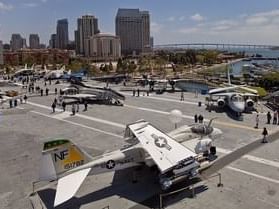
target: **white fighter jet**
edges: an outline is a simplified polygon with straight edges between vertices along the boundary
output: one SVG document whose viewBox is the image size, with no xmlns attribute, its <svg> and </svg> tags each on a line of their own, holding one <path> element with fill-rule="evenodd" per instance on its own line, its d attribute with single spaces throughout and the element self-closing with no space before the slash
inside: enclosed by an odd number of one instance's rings
<svg viewBox="0 0 279 209">
<path fill-rule="evenodd" d="M 209 91 L 209 102 L 216 101 L 218 106 L 218 107 L 222 108 L 226 106 L 226 105 L 232 110 L 239 116 L 246 110 L 251 110 L 254 106 L 254 102 L 253 98 L 258 97 L 258 91 L 247 87 L 244 85 L 235 85 L 231 84 L 229 72 L 228 73 L 228 87 L 219 88 L 213 89 Z M 242 93 L 245 92 L 247 93 Z"/>
<path fill-rule="evenodd" d="M 61 97 L 65 100 L 66 100 L 66 103 L 70 103 L 74 102 L 82 104 L 86 102 L 88 103 L 86 104 L 101 104 L 116 105 L 123 106 L 123 105 L 122 101 L 125 100 L 125 96 L 117 91 L 109 88 L 89 85 L 77 80 L 72 80 L 70 86 L 64 89 L 61 90 L 66 94 Z M 67 101 L 70 100 L 70 102 Z"/>
<path fill-rule="evenodd" d="M 190 126 L 182 127 L 167 134 L 164 133 L 146 121 L 143 120 L 127 125 L 124 136 L 129 145 L 121 149 L 93 158 L 75 144 L 68 140 L 64 139 L 49 141 L 45 143 L 42 153 L 42 159 L 40 171 L 40 180 L 44 181 L 58 180 L 55 199 L 54 206 L 58 206 L 73 197 L 85 179 L 87 175 L 91 175 L 120 170 L 137 166 L 157 166 L 159 173 L 159 182 L 163 190 L 170 188 L 174 184 L 181 181 L 198 175 L 200 169 L 209 163 L 211 157 L 216 155 L 216 149 L 212 145 L 212 140 L 219 137 L 223 133 L 218 129 L 211 127 L 211 121 L 208 125 Z"/>
<path fill-rule="evenodd" d="M 31 68 L 28 68 L 27 64 L 25 64 L 25 67 L 16 71 L 13 76 L 15 77 L 20 76 L 26 76 L 34 74 L 35 70 L 34 69 L 34 65 L 31 66 Z"/>
<path fill-rule="evenodd" d="M 54 70 L 48 70 L 45 74 L 44 78 L 48 80 L 62 79 L 64 75 L 69 75 L 71 74 L 71 70 L 68 70 L 67 72 L 65 65 L 63 65 L 60 69 Z"/>
</svg>

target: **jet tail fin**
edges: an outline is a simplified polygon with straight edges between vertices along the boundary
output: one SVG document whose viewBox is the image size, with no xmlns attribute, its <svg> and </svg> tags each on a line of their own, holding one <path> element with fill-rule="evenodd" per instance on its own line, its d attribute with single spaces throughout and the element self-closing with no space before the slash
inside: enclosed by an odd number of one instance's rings
<svg viewBox="0 0 279 209">
<path fill-rule="evenodd" d="M 54 203 L 54 207 L 55 207 L 65 202 L 74 196 L 77 191 L 85 179 L 89 172 L 90 172 L 91 168 L 87 168 L 68 175 L 58 180 L 58 184 L 57 186 L 55 199 Z"/>
<path fill-rule="evenodd" d="M 65 71 L 66 69 L 65 65 L 63 65 L 60 69 L 60 70 Z"/>
<path fill-rule="evenodd" d="M 210 128 L 213 121 L 214 120 L 218 118 L 216 117 L 212 118 L 211 118 L 209 122 L 207 127 Z"/>
<path fill-rule="evenodd" d="M 50 141 L 44 143 L 44 148 L 43 148 L 41 161 L 39 179 L 42 181 L 56 180 L 63 174 L 67 171 L 80 166 L 89 162 L 93 159 L 93 158 L 80 148 L 67 139 L 58 139 Z"/>
</svg>

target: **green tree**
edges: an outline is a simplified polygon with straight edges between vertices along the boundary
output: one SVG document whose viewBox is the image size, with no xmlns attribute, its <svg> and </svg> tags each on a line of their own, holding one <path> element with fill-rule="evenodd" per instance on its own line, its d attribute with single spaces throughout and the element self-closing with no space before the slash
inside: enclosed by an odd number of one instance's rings
<svg viewBox="0 0 279 209">
<path fill-rule="evenodd" d="M 206 50 L 203 55 L 204 55 L 204 59 L 205 63 L 209 64 L 213 64 L 217 62 L 217 58 L 218 54 L 216 51 L 212 50 Z"/>
<path fill-rule="evenodd" d="M 122 69 L 122 67 L 123 63 L 121 58 L 119 58 L 117 64 L 117 71 L 121 71 Z"/>
<path fill-rule="evenodd" d="M 128 70 L 129 75 L 130 73 L 134 73 L 137 68 L 137 66 L 134 61 L 130 62 L 129 61 Z"/>
</svg>

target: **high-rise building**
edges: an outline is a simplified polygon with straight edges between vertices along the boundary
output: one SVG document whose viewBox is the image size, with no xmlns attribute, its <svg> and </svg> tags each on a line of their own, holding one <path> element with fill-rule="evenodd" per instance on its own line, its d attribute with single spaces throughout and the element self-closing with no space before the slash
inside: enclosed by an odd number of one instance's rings
<svg viewBox="0 0 279 209">
<path fill-rule="evenodd" d="M 26 40 L 21 37 L 21 35 L 19 34 L 12 34 L 11 41 L 10 40 L 11 50 L 14 51 L 24 48 L 24 43 L 26 46 Z M 25 44 L 24 41 L 24 39 L 25 40 Z"/>
<path fill-rule="evenodd" d="M 32 49 L 39 49 L 40 47 L 40 42 L 39 35 L 37 34 L 30 34 L 29 39 L 29 47 Z"/>
<path fill-rule="evenodd" d="M 51 36 L 49 42 L 49 48 L 53 48 L 52 49 L 56 48 L 56 34 L 51 34 Z"/>
<path fill-rule="evenodd" d="M 85 52 L 85 56 L 90 57 L 95 57 L 97 61 L 98 60 L 114 60 L 118 59 L 121 55 L 120 37 L 109 34 L 102 34 L 100 33 L 95 35 L 90 37 L 91 38 L 84 40 L 88 43 L 89 47 Z"/>
<path fill-rule="evenodd" d="M 150 17 L 148 11 L 141 11 L 138 9 L 119 9 L 116 16 L 115 23 L 116 35 L 120 37 L 121 43 L 121 52 L 126 55 L 135 53 L 138 54 L 144 52 L 149 51 L 150 47 Z"/>
<path fill-rule="evenodd" d="M 62 19 L 57 21 L 56 36 L 56 48 L 63 49 L 67 49 L 68 41 L 69 43 L 68 28 L 68 20 L 66 19 Z"/>
<path fill-rule="evenodd" d="M 3 43 L 3 49 L 5 52 L 5 50 L 9 51 L 10 49 L 10 44 L 5 43 L 4 45 Z"/>
<path fill-rule="evenodd" d="M 3 59 L 3 45 L 1 40 L 0 43 L 0 65 L 3 65 L 4 64 Z"/>
<path fill-rule="evenodd" d="M 22 48 L 25 49 L 27 48 L 27 45 L 26 38 L 22 38 Z"/>
<path fill-rule="evenodd" d="M 44 44 L 40 44 L 39 47 L 41 49 L 45 49 L 46 47 L 46 45 Z"/>
<path fill-rule="evenodd" d="M 95 16 L 89 15 L 85 15 L 80 18 L 78 18 L 77 23 L 77 29 L 75 32 L 75 38 L 76 50 L 77 54 L 81 54 L 85 55 L 85 51 L 87 51 L 89 50 L 89 46 L 87 41 L 85 40 L 88 39 L 92 36 L 99 33 L 98 24 L 98 20 Z"/>
<path fill-rule="evenodd" d="M 154 37 L 150 37 L 150 48 L 153 49 L 154 45 Z"/>
</svg>

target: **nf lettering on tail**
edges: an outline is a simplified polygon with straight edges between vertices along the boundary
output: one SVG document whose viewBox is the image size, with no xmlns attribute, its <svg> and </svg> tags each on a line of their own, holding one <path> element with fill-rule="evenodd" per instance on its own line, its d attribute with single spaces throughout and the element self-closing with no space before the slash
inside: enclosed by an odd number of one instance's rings
<svg viewBox="0 0 279 209">
<path fill-rule="evenodd" d="M 64 160 L 67 155 L 68 157 L 68 150 L 63 150 L 62 152 L 61 150 L 59 154 L 55 153 L 54 154 L 54 158 L 55 162 L 57 162 L 59 158 L 59 160 Z"/>
</svg>

